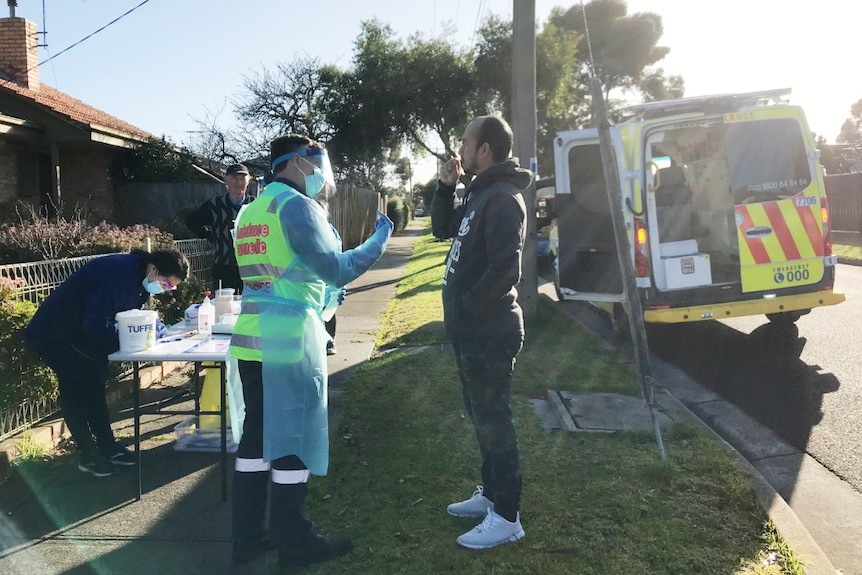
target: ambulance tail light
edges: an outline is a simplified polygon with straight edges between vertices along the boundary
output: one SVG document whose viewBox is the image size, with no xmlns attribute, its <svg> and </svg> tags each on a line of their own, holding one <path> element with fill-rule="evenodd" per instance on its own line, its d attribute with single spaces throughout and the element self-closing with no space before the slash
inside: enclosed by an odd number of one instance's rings
<svg viewBox="0 0 862 575">
<path fill-rule="evenodd" d="M 821 217 L 823 229 L 824 249 L 824 256 L 832 256 L 832 246 L 831 223 L 829 215 L 827 196 L 823 195 L 821 202 Z"/>
<path fill-rule="evenodd" d="M 638 277 L 649 277 L 651 273 L 649 258 L 648 233 L 643 219 L 639 218 L 634 218 L 634 253 L 635 275 Z"/>
</svg>

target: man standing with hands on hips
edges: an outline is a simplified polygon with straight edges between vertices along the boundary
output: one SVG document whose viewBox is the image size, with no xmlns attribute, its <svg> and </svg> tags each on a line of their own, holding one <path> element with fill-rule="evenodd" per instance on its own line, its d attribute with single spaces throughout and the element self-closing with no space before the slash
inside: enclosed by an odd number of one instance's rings
<svg viewBox="0 0 862 575">
<path fill-rule="evenodd" d="M 334 304 L 343 286 L 366 272 L 382 256 L 393 229 L 393 223 L 379 211 L 374 234 L 358 247 L 345 252 L 322 204 L 336 188 L 325 148 L 304 135 L 291 134 L 277 138 L 270 143 L 270 158 L 275 178 L 258 198 L 240 213 L 236 226 L 236 250 L 239 272 L 245 285 L 242 310 L 233 330 L 230 353 L 237 361 L 246 408 L 233 479 L 233 562 L 243 564 L 274 547 L 278 550 L 280 566 L 297 566 L 325 560 L 347 553 L 353 545 L 344 537 L 326 537 L 316 532 L 304 509 L 310 475 L 326 475 L 329 461 L 326 344 L 328 339 L 323 322 L 324 310 Z M 269 529 L 264 525 L 269 506 Z"/>
<path fill-rule="evenodd" d="M 481 456 L 482 484 L 469 499 L 447 506 L 448 513 L 457 517 L 485 517 L 479 525 L 457 538 L 457 544 L 472 549 L 485 549 L 516 541 L 524 537 L 519 514 L 522 486 L 518 444 L 510 404 L 511 388 L 515 359 L 523 344 L 524 332 L 523 315 L 516 300 L 526 228 L 526 208 L 521 192 L 531 183 L 532 173 L 519 167 L 517 159 L 510 157 L 513 139 L 511 128 L 503 118 L 483 115 L 471 121 L 463 133 L 459 156 L 448 161 L 441 169 L 431 211 L 434 230 L 451 230 L 455 237 L 446 261 L 442 289 L 445 329 L 452 342 L 462 387 L 465 409 L 475 428 Z M 455 186 L 463 171 L 475 177 L 466 187 L 461 222 L 453 222 Z"/>
</svg>

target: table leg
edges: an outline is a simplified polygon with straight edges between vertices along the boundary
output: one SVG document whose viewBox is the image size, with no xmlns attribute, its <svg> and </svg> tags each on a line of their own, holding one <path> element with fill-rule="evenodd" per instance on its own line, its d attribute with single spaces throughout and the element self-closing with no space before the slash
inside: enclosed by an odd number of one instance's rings
<svg viewBox="0 0 862 575">
<path fill-rule="evenodd" d="M 139 362 L 133 362 L 133 405 L 134 423 L 135 451 L 137 467 L 137 496 L 136 501 L 140 501 L 142 494 L 142 459 L 140 443 L 140 385 Z"/>
<path fill-rule="evenodd" d="M 201 362 L 194 362 L 194 406 L 196 417 L 200 417 L 200 395 L 201 391 L 200 374 Z"/>
<path fill-rule="evenodd" d="M 221 476 L 222 502 L 227 501 L 227 433 L 226 429 L 227 423 L 225 395 L 226 397 L 226 377 L 227 365 L 225 361 L 220 367 L 220 398 L 221 434 Z"/>
</svg>

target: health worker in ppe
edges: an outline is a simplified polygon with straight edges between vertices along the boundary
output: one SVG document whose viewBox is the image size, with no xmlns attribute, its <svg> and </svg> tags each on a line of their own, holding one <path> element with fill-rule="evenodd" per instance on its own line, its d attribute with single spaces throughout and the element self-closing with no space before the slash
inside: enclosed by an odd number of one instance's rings
<svg viewBox="0 0 862 575">
<path fill-rule="evenodd" d="M 275 547 L 279 552 L 279 565 L 294 566 L 321 561 L 347 553 L 353 546 L 347 538 L 322 536 L 316 532 L 304 509 L 310 474 L 326 475 L 329 460 L 326 342 L 323 314 L 344 286 L 368 270 L 382 255 L 394 228 L 392 222 L 379 211 L 373 235 L 357 248 L 345 251 L 320 202 L 335 192 L 334 181 L 326 150 L 306 136 L 291 134 L 274 139 L 269 146 L 274 180 L 255 201 L 244 208 L 237 219 L 235 245 L 240 274 L 245 285 L 241 313 L 235 325 L 230 348 L 231 357 L 237 359 L 245 407 L 245 417 L 236 458 L 233 486 L 233 562 L 242 564 Z M 269 506 L 269 530 L 264 523 Z"/>
<path fill-rule="evenodd" d="M 80 454 L 79 469 L 98 477 L 111 476 L 115 465 L 134 465 L 135 460 L 132 454 L 113 437 L 105 394 L 105 383 L 108 377 L 108 355 L 120 349 L 115 317 L 118 312 L 142 308 L 152 295 L 175 289 L 189 275 L 189 262 L 179 250 L 152 251 L 135 250 L 128 254 L 110 254 L 93 259 L 71 275 L 42 302 L 23 333 L 28 345 L 56 374 L 63 417 Z M 158 338 L 167 331 L 160 320 L 156 326 Z"/>
</svg>

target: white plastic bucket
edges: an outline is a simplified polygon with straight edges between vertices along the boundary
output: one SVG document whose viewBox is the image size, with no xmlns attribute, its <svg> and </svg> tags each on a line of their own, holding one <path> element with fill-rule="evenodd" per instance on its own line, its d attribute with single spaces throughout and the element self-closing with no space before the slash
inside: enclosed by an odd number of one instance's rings
<svg viewBox="0 0 862 575">
<path fill-rule="evenodd" d="M 155 345 L 156 337 L 156 324 L 158 316 L 157 312 L 152 310 L 127 310 L 129 311 L 118 312 L 115 316 L 118 326 L 119 341 L 120 351 L 133 352 L 145 350 Z"/>
</svg>

